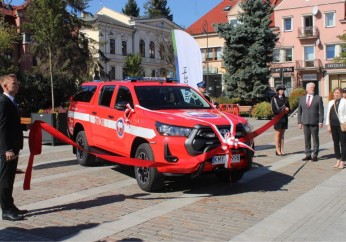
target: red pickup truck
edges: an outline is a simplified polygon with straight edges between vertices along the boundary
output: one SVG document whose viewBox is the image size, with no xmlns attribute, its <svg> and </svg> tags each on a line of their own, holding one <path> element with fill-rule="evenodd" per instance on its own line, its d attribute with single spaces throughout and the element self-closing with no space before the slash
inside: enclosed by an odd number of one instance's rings
<svg viewBox="0 0 346 242">
<path fill-rule="evenodd" d="M 172 81 L 154 80 L 126 80 L 124 81 L 98 82 L 83 83 L 71 101 L 68 112 L 68 129 L 70 137 L 84 149 L 74 149 L 78 162 L 84 166 L 92 165 L 95 161 L 95 156 L 88 152 L 92 148 L 125 157 L 143 159 L 175 165 L 154 167 L 134 167 L 135 177 L 140 188 L 145 191 L 154 191 L 162 189 L 164 185 L 165 176 L 180 175 L 189 175 L 194 177 L 205 172 L 214 172 L 220 179 L 235 182 L 240 179 L 251 166 L 254 153 L 250 149 L 242 148 L 232 148 L 231 152 L 227 152 L 222 147 L 222 143 L 219 136 L 233 131 L 235 138 L 251 147 L 253 146 L 253 140 L 246 140 L 245 135 L 253 130 L 245 118 L 220 112 L 196 90 L 189 86 Z"/>
</svg>

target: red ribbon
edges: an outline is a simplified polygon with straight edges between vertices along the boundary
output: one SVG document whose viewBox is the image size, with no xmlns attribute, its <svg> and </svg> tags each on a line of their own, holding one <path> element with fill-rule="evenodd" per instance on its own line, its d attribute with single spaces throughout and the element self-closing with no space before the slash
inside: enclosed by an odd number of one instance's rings
<svg viewBox="0 0 346 242">
<path fill-rule="evenodd" d="M 25 191 L 30 189 L 30 183 L 32 174 L 32 170 L 34 158 L 35 155 L 41 154 L 42 148 L 42 129 L 56 138 L 67 144 L 69 144 L 79 149 L 84 149 L 77 144 L 62 133 L 57 130 L 53 127 L 44 122 L 36 120 L 32 125 L 30 129 L 29 138 L 29 143 L 30 155 L 25 175 L 23 187 Z M 128 158 L 124 157 L 91 153 L 91 154 L 106 160 L 120 164 L 138 166 L 150 167 L 154 167 L 167 166 L 167 164 L 167 163 L 148 161 L 150 160 L 145 160 L 134 158 Z M 175 164 L 168 164 L 171 166 Z"/>
<path fill-rule="evenodd" d="M 246 139 L 249 140 L 253 139 L 261 134 L 267 130 L 277 122 L 286 114 L 289 112 L 285 109 L 283 110 L 269 122 L 264 125 L 256 130 L 246 135 Z"/>
<path fill-rule="evenodd" d="M 41 154 L 42 148 L 42 129 L 56 138 L 65 143 L 73 146 L 78 149 L 84 149 L 77 144 L 62 133 L 57 130 L 53 127 L 42 121 L 37 120 L 31 125 L 29 136 L 29 146 L 30 154 L 24 180 L 23 186 L 24 190 L 29 190 L 30 186 L 34 156 Z M 216 155 L 219 155 L 226 152 L 222 147 L 223 146 L 227 146 L 226 153 L 229 155 L 230 149 L 239 147 L 248 148 L 248 146 L 240 142 L 232 143 L 225 142 L 219 148 L 213 149 L 213 150 L 185 160 L 180 158 L 179 162 L 179 172 L 182 172 L 182 169 L 186 169 L 186 171 L 191 171 L 191 169 L 197 169 L 199 164 L 204 161 L 211 158 Z M 120 156 L 91 153 L 91 154 L 103 159 L 116 163 L 126 165 L 148 167 L 160 167 L 165 166 L 170 168 L 172 172 L 174 172 L 174 168 L 178 163 L 172 163 L 144 160 L 136 158 L 120 157 Z M 276 123 L 280 118 L 288 112 L 284 109 L 280 114 L 260 128 L 253 132 L 248 134 L 245 138 L 249 140 L 254 138 L 266 131 L 270 127 Z M 129 110 L 127 114 L 131 115 L 131 110 Z"/>
</svg>

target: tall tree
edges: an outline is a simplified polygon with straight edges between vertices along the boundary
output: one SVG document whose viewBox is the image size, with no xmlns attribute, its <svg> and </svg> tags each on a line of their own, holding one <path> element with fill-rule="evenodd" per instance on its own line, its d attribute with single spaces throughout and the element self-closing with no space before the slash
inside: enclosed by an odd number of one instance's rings
<svg viewBox="0 0 346 242">
<path fill-rule="evenodd" d="M 225 40 L 225 44 L 223 54 L 224 63 L 227 71 L 224 78 L 227 86 L 227 90 L 231 97 L 252 98 L 265 93 L 269 87 L 268 81 L 270 76 L 269 64 L 271 63 L 272 59 L 273 50 L 278 39 L 270 27 L 271 21 L 270 16 L 274 12 L 269 0 L 243 0 L 240 4 L 241 10 L 238 16 L 239 25 L 234 26 L 227 24 L 220 24 L 216 26 L 216 30 Z"/>
<path fill-rule="evenodd" d="M 24 27 L 31 33 L 33 41 L 32 45 L 34 54 L 39 60 L 40 73 L 50 76 L 51 94 L 51 102 L 53 111 L 55 106 L 54 95 L 54 84 L 53 77 L 63 75 L 72 82 L 86 74 L 91 54 L 89 53 L 87 39 L 79 30 L 86 25 L 81 19 L 76 16 L 77 12 L 84 11 L 89 0 L 31 0 L 30 4 L 27 10 L 27 14 L 29 21 Z"/>
<path fill-rule="evenodd" d="M 133 54 L 135 55 L 129 54 L 126 58 L 124 66 L 125 71 L 125 75 L 129 77 L 143 77 L 144 75 L 144 70 L 141 62 L 142 60 L 142 56 L 141 58 L 140 54 Z"/>
<path fill-rule="evenodd" d="M 5 16 L 0 13 L 0 75 L 10 73 L 14 73 L 19 69 L 14 65 L 13 60 L 9 54 L 13 52 L 14 42 L 18 40 L 18 35 L 15 28 L 6 23 L 4 17 Z"/>
<path fill-rule="evenodd" d="M 127 15 L 130 16 L 134 17 L 138 17 L 140 12 L 140 8 L 138 6 L 135 0 L 128 0 L 128 1 L 125 6 L 126 7 L 122 9 L 122 12 Z"/>
<path fill-rule="evenodd" d="M 144 5 L 144 9 L 146 9 L 146 10 L 145 14 L 149 16 L 150 18 L 159 17 L 164 17 L 170 20 L 171 21 L 173 21 L 173 14 L 170 13 L 170 9 L 171 8 L 167 7 L 167 0 L 148 0 Z"/>
</svg>

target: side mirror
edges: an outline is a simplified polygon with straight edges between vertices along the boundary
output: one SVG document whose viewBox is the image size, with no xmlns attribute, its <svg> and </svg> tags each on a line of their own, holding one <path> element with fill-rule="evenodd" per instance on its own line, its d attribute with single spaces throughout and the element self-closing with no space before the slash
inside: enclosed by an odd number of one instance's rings
<svg viewBox="0 0 346 242">
<path fill-rule="evenodd" d="M 125 111 L 127 109 L 126 105 L 130 102 L 124 101 L 120 101 L 122 102 L 119 102 L 115 104 L 115 108 L 120 111 Z"/>
</svg>

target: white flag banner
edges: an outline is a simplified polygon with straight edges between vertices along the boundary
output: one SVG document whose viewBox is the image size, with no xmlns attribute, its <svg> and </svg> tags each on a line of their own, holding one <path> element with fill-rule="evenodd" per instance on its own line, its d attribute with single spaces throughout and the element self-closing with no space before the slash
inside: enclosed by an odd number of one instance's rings
<svg viewBox="0 0 346 242">
<path fill-rule="evenodd" d="M 203 81 L 203 71 L 202 64 L 201 51 L 199 46 L 195 39 L 190 35 L 184 31 L 180 30 L 172 30 L 172 37 L 174 49 L 176 69 L 176 75 L 180 83 L 184 83 L 194 88 L 197 88 L 197 83 L 198 83 Z"/>
</svg>

